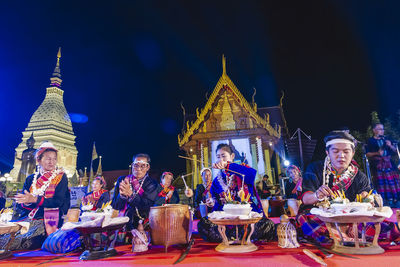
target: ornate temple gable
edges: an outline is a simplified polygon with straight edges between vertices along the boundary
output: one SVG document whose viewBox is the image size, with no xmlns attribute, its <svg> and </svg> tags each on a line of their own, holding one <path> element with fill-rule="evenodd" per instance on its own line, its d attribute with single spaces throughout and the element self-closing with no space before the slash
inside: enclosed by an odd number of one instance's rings
<svg viewBox="0 0 400 267">
<path fill-rule="evenodd" d="M 257 108 L 256 104 L 252 105 L 246 100 L 226 73 L 226 63 L 224 55 L 222 59 L 223 72 L 205 106 L 202 110 L 196 109 L 196 120 L 193 122 L 186 121 L 186 131 L 184 131 L 183 136 L 178 135 L 178 140 L 179 146 L 182 146 L 188 142 L 194 134 L 201 132 L 225 131 L 234 130 L 245 129 L 262 128 L 266 130 L 270 136 L 280 138 L 281 134 L 280 126 L 272 127 L 269 123 L 269 116 L 265 114 L 262 118 L 257 112 Z"/>
</svg>

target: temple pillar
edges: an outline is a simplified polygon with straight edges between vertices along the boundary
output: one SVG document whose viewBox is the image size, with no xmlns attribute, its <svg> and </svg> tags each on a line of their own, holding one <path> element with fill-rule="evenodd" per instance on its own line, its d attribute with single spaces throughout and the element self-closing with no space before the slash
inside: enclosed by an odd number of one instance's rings
<svg viewBox="0 0 400 267">
<path fill-rule="evenodd" d="M 267 174 L 269 178 L 268 179 L 271 183 L 272 184 L 273 184 L 273 180 L 271 168 L 270 158 L 270 154 L 268 149 L 266 149 L 264 150 L 265 162 L 265 169 Z"/>
<path fill-rule="evenodd" d="M 279 176 L 281 173 L 281 167 L 280 160 L 280 156 L 278 152 L 276 152 L 276 161 L 277 175 Z"/>
<path fill-rule="evenodd" d="M 193 182 L 192 189 L 196 188 L 197 184 L 199 183 L 198 176 L 197 158 L 197 156 L 195 153 L 192 157 L 193 159 L 192 164 L 193 168 L 192 169 L 193 173 L 192 178 L 193 176 Z"/>
<path fill-rule="evenodd" d="M 257 169 L 257 155 L 256 144 L 251 144 L 251 148 L 252 160 L 252 168 Z"/>
</svg>

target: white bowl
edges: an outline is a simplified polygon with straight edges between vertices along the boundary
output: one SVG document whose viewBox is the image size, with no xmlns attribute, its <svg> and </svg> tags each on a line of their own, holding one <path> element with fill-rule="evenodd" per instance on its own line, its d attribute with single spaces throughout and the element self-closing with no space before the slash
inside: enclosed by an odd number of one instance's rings
<svg viewBox="0 0 400 267">
<path fill-rule="evenodd" d="M 248 216 L 252 209 L 250 204 L 225 204 L 223 207 L 224 212 L 228 214 L 235 215 L 244 215 Z"/>
</svg>

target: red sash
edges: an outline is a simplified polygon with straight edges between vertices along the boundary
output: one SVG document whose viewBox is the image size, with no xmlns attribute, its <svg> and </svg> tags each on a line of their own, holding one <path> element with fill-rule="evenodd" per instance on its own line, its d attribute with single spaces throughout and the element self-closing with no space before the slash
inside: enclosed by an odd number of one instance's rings
<svg viewBox="0 0 400 267">
<path fill-rule="evenodd" d="M 171 185 L 172 186 L 170 186 L 167 188 L 163 187 L 163 190 L 157 195 L 160 197 L 167 197 L 167 196 L 170 191 L 174 191 L 175 189 L 175 187 Z M 169 199 L 165 201 L 167 202 L 165 203 L 169 203 L 170 199 Z M 161 186 L 163 186 L 162 183 Z"/>
<path fill-rule="evenodd" d="M 97 203 L 102 195 L 104 193 L 108 191 L 104 189 L 100 189 L 99 191 L 93 191 L 92 193 L 85 197 L 86 202 L 89 202 L 93 204 L 93 206 L 92 210 L 97 210 Z"/>
</svg>

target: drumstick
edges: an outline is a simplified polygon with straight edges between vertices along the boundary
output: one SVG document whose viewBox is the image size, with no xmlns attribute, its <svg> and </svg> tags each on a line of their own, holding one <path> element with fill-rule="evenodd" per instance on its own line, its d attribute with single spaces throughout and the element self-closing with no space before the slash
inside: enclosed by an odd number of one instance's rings
<svg viewBox="0 0 400 267">
<path fill-rule="evenodd" d="M 183 175 L 181 177 L 184 183 L 185 187 L 185 188 L 189 188 L 188 187 Z"/>
<path fill-rule="evenodd" d="M 307 249 L 303 249 L 303 252 L 309 257 L 318 263 L 324 266 L 328 266 L 327 265 L 324 260 L 309 250 Z"/>
</svg>

